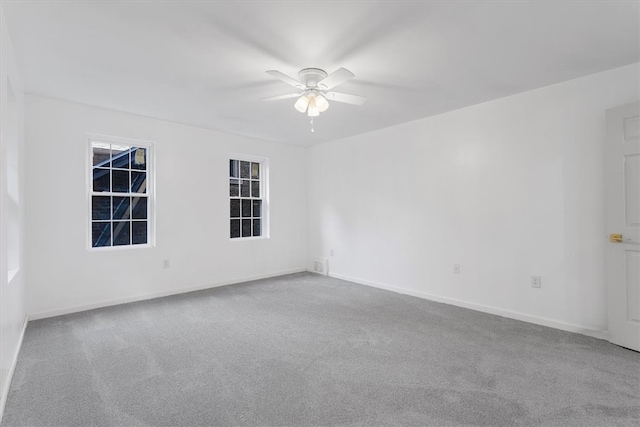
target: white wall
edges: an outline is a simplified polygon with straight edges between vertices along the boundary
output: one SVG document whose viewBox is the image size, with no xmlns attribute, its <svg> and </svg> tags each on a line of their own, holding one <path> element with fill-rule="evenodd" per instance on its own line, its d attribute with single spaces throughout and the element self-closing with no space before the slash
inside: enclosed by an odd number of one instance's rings
<svg viewBox="0 0 640 427">
<path fill-rule="evenodd" d="M 25 305 L 24 232 L 24 164 L 23 160 L 24 146 L 24 91 L 6 25 L 3 11 L 0 6 L 0 174 L 0 421 L 4 409 L 10 380 L 24 330 L 26 311 Z"/>
<path fill-rule="evenodd" d="M 306 151 L 302 148 L 255 140 L 119 112 L 29 95 L 26 103 L 27 139 L 27 255 L 29 276 L 28 303 L 29 315 L 33 318 L 135 299 L 139 297 L 176 293 L 191 289 L 304 270 L 306 266 Z M 87 250 L 86 245 L 88 229 L 87 186 L 87 132 L 154 141 L 156 157 L 156 220 L 157 226 L 156 247 L 101 251 Z M 228 162 L 231 153 L 268 157 L 270 170 L 271 238 L 247 241 L 229 241 Z M 162 269 L 162 259 L 170 259 L 170 269 Z"/>
<path fill-rule="evenodd" d="M 328 257 L 330 275 L 402 292 L 567 329 L 589 333 L 607 330 L 605 279 L 603 265 L 604 248 L 603 143 L 605 136 L 605 109 L 639 100 L 639 68 L 636 64 L 378 131 L 310 148 L 309 195 L 309 257 Z M 542 275 L 542 289 L 533 289 L 530 285 L 530 275 Z M 461 264 L 461 274 L 453 274 L 452 265 Z"/>
<path fill-rule="evenodd" d="M 34 96 L 27 96 L 27 231 L 28 311 L 35 318 L 87 308 L 306 269 L 309 257 L 329 257 L 331 275 L 421 296 L 573 330 L 607 331 L 603 261 L 604 243 L 602 161 L 605 109 L 638 100 L 637 64 L 309 149 L 275 144 L 143 117 Z M 156 248 L 103 251 L 87 251 L 86 132 L 155 141 L 157 166 L 157 244 Z M 227 161 L 231 152 L 269 157 L 271 169 L 271 239 L 251 241 L 228 240 Z M 530 275 L 542 275 L 542 289 L 530 288 Z M 462 265 L 462 274 L 451 273 L 454 262 Z M 162 269 L 162 259 L 171 259 L 171 269 Z"/>
</svg>

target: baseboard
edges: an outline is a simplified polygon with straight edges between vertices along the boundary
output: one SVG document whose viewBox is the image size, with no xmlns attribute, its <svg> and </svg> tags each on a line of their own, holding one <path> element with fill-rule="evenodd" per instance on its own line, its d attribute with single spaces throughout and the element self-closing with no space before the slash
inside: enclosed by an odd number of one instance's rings
<svg viewBox="0 0 640 427">
<path fill-rule="evenodd" d="M 7 376 L 7 379 L 3 389 L 0 392 L 0 424 L 2 421 L 3 415 L 9 392 L 13 376 L 17 363 L 19 353 L 21 348 L 27 325 L 30 317 L 26 315 L 21 330 L 17 346 L 11 362 Z"/>
<path fill-rule="evenodd" d="M 517 312 L 489 306 L 474 303 L 462 300 L 440 296 L 424 292 L 411 290 L 370 281 L 340 274 L 330 273 L 328 276 L 360 284 L 416 297 L 460 307 L 512 319 L 584 335 L 605 340 L 609 339 L 607 331 L 601 331 L 554 320 L 525 314 Z"/>
<path fill-rule="evenodd" d="M 581 326 L 494 307 L 474 303 L 466 301 L 398 287 L 341 274 L 329 273 L 329 276 L 343 280 L 390 291 L 482 312 L 571 332 L 577 333 L 596 338 L 608 340 L 608 332 L 587 328 Z M 28 320 L 36 320 L 116 305 L 174 295 L 257 280 L 289 274 L 310 271 L 306 268 L 301 268 L 260 275 L 256 275 L 228 281 L 218 282 L 213 284 L 140 295 L 54 310 L 28 314 Z M 22 333 L 26 327 L 26 319 Z"/>
<path fill-rule="evenodd" d="M 84 311 L 127 303 L 140 301 L 180 294 L 230 285 L 256 280 L 296 273 L 305 272 L 307 268 L 299 268 L 260 275 L 250 276 L 238 279 L 229 280 L 201 286 L 190 287 L 145 294 L 82 305 L 47 311 L 29 314 L 29 320 L 36 320 Z"/>
</svg>

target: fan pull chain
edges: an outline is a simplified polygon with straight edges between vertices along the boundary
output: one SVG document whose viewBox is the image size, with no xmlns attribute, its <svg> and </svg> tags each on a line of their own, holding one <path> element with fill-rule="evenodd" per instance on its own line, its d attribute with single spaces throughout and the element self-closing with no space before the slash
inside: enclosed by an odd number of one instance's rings
<svg viewBox="0 0 640 427">
<path fill-rule="evenodd" d="M 312 117 L 310 121 L 311 127 L 311 132 L 313 133 L 315 132 L 314 127 L 314 122 Z"/>
</svg>

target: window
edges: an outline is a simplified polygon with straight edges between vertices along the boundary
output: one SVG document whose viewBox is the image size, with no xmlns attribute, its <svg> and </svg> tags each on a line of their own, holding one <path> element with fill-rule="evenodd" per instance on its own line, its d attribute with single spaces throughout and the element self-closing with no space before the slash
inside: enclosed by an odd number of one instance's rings
<svg viewBox="0 0 640 427">
<path fill-rule="evenodd" d="M 229 162 L 229 184 L 230 206 L 230 238 L 268 237 L 267 216 L 267 159 L 250 158 L 237 156 L 233 156 Z"/>
<path fill-rule="evenodd" d="M 95 248 L 104 247 L 147 245 L 151 244 L 151 219 L 152 185 L 150 160 L 152 147 L 149 143 L 120 139 L 101 138 L 90 140 L 91 153 L 90 228 L 89 232 L 91 247 Z"/>
<path fill-rule="evenodd" d="M 12 87 L 11 81 L 7 79 L 7 129 L 6 137 L 3 142 L 5 149 L 1 160 L 2 166 L 2 172 L 0 180 L 6 182 L 6 201 L 5 219 L 7 223 L 6 233 L 7 243 L 6 250 L 7 280 L 10 284 L 20 269 L 20 247 L 21 233 L 20 208 L 21 204 L 20 195 L 20 164 L 19 143 L 18 139 L 19 129 L 18 102 Z"/>
</svg>

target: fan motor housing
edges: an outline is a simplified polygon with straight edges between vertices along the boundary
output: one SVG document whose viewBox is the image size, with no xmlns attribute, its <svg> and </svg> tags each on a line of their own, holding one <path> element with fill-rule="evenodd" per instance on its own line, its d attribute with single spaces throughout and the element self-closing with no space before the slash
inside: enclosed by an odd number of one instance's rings
<svg viewBox="0 0 640 427">
<path fill-rule="evenodd" d="M 310 88 L 317 87 L 318 83 L 324 79 L 328 75 L 324 70 L 316 68 L 306 68 L 299 71 L 298 75 L 299 79 L 306 87 Z"/>
</svg>

